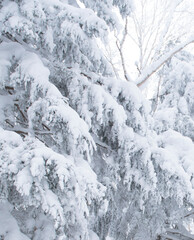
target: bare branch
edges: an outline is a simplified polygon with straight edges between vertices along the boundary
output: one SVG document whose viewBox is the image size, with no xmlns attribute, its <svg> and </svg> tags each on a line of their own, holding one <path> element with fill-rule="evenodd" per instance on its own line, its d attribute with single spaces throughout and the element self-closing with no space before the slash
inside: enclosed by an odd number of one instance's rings
<svg viewBox="0 0 194 240">
<path fill-rule="evenodd" d="M 107 60 L 111 65 L 117 79 L 119 78 L 119 76 L 116 68 L 113 62 L 113 60 L 112 53 L 110 52 L 112 52 L 110 48 L 110 45 L 107 46 L 107 47 L 105 46 L 106 55 L 105 53 L 104 55 Z M 109 49 L 106 48 L 108 47 Z"/>
<path fill-rule="evenodd" d="M 22 117 L 24 121 L 28 121 L 27 118 L 23 112 L 20 108 L 18 104 L 17 103 L 13 104 L 16 106 Z"/>
<path fill-rule="evenodd" d="M 186 218 L 192 215 L 194 215 L 194 212 L 192 212 L 188 214 L 183 217 Z"/>
<path fill-rule="evenodd" d="M 124 76 L 127 81 L 130 81 L 129 75 L 127 73 L 125 62 L 123 54 L 123 48 L 126 38 L 128 34 L 128 20 L 126 17 L 124 32 L 123 37 L 121 41 L 120 42 L 118 38 L 115 34 L 116 40 L 117 38 L 116 45 L 120 55 L 122 67 L 123 68 Z"/>
<path fill-rule="evenodd" d="M 168 234 L 164 235 L 167 239 L 174 239 L 170 237 L 173 236 L 171 237 L 176 236 L 178 240 L 179 239 L 192 240 L 194 239 L 194 235 L 188 233 L 184 233 L 177 231 L 179 230 L 173 229 L 169 229 L 165 232 Z"/>
<path fill-rule="evenodd" d="M 102 148 L 107 150 L 107 147 L 104 146 L 98 143 L 95 143 L 96 145 Z"/>
<path fill-rule="evenodd" d="M 14 124 L 9 121 L 11 120 L 7 119 L 6 118 L 5 122 L 12 127 L 14 127 Z"/>
<path fill-rule="evenodd" d="M 142 72 L 141 76 L 138 78 L 136 82 L 138 87 L 141 87 L 153 74 L 159 70 L 161 66 L 162 66 L 169 60 L 177 53 L 181 51 L 183 49 L 188 45 L 192 43 L 194 43 L 194 36 L 190 38 L 185 42 L 174 48 L 169 52 L 160 58 L 150 66 Z"/>
<path fill-rule="evenodd" d="M 46 124 L 42 123 L 42 126 L 48 130 L 49 132 L 50 130 L 50 129 Z"/>
<path fill-rule="evenodd" d="M 5 89 L 8 90 L 13 90 L 14 92 L 14 88 L 10 86 L 5 86 Z"/>
<path fill-rule="evenodd" d="M 27 135 L 32 132 L 27 129 L 23 128 L 20 129 L 12 128 L 11 129 L 7 129 L 7 130 L 16 132 L 16 133 L 24 135 Z M 40 131 L 34 131 L 34 134 L 37 135 L 54 135 L 50 132 Z"/>
</svg>

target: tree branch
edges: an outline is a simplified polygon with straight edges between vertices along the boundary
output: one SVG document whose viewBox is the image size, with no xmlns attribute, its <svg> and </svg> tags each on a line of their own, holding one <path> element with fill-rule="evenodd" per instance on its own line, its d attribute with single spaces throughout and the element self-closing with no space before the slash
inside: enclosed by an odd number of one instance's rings
<svg viewBox="0 0 194 240">
<path fill-rule="evenodd" d="M 159 70 L 161 66 L 162 66 L 177 53 L 181 51 L 183 49 L 188 45 L 192 43 L 194 43 L 194 36 L 193 36 L 187 40 L 187 41 L 183 43 L 178 46 L 174 47 L 174 49 L 173 49 L 169 52 L 163 56 L 155 62 L 149 67 L 142 72 L 142 73 L 138 78 L 136 82 L 138 87 L 141 87 L 153 74 Z"/>
<path fill-rule="evenodd" d="M 192 212 L 188 214 L 183 217 L 186 218 L 192 215 L 194 215 L 194 212 Z"/>
<path fill-rule="evenodd" d="M 126 17 L 124 32 L 123 37 L 121 41 L 120 42 L 118 38 L 115 33 L 115 36 L 117 40 L 116 41 L 116 45 L 120 55 L 121 61 L 122 66 L 125 79 L 128 81 L 130 81 L 129 74 L 128 76 L 127 71 L 126 69 L 124 57 L 123 52 L 123 48 L 126 38 L 128 34 L 128 20 Z"/>
<path fill-rule="evenodd" d="M 6 129 L 9 131 L 13 131 L 19 134 L 26 135 L 27 135 L 31 132 L 27 130 L 29 129 L 20 129 L 12 128 L 10 129 Z M 52 133 L 51 132 L 39 131 L 34 131 L 34 134 L 37 135 L 52 135 Z"/>
<path fill-rule="evenodd" d="M 152 115 L 153 117 L 157 109 L 159 100 L 159 96 L 161 81 L 161 75 L 159 78 L 157 89 L 157 93 L 155 107 L 153 110 L 153 113 Z"/>
<path fill-rule="evenodd" d="M 5 119 L 5 122 L 12 127 L 14 127 L 14 125 L 15 124 L 11 123 L 9 119 Z"/>
<path fill-rule="evenodd" d="M 28 120 L 24 113 L 23 112 L 20 108 L 18 104 L 15 103 L 14 105 L 16 106 L 21 115 L 23 119 L 23 120 L 27 122 Z"/>
<path fill-rule="evenodd" d="M 177 239 L 193 240 L 194 240 L 194 235 L 192 234 L 179 232 L 179 231 L 174 229 L 170 229 L 165 232 L 167 233 L 165 237 L 168 239 L 174 239 L 170 237 L 173 236 L 171 237 L 175 236 L 180 238 Z"/>
</svg>

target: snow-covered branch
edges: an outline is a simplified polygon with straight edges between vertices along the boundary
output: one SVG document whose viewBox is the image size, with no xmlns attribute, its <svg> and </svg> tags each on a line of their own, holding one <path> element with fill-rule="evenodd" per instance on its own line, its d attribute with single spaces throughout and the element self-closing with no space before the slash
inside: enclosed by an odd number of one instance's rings
<svg viewBox="0 0 194 240">
<path fill-rule="evenodd" d="M 173 48 L 172 50 L 164 55 L 155 62 L 145 69 L 137 79 L 136 82 L 137 86 L 140 87 L 156 72 L 160 69 L 160 67 L 164 64 L 170 59 L 177 53 L 183 49 L 190 44 L 194 42 L 194 36 L 192 36 L 186 41 Z"/>
</svg>

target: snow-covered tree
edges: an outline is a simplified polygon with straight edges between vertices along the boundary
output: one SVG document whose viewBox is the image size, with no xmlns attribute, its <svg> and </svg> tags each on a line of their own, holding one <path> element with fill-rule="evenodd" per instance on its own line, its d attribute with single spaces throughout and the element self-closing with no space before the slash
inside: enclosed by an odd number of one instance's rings
<svg viewBox="0 0 194 240">
<path fill-rule="evenodd" d="M 194 86 L 194 71 L 193 73 L 194 60 L 193 56 L 186 51 L 183 51 L 178 54 L 170 61 L 163 68 L 160 73 L 161 82 L 158 97 L 159 98 L 154 100 L 157 102 L 157 108 L 155 113 L 156 118 L 159 122 L 156 127 L 159 132 L 163 131 L 170 128 L 175 130 L 186 136 L 190 137 L 194 142 L 194 98 L 193 94 Z"/>
<path fill-rule="evenodd" d="M 106 208 L 106 203 L 103 199 L 105 195 L 105 187 L 97 181 L 96 175 L 92 170 L 89 163 L 96 146 L 91 134 L 91 109 L 87 109 L 88 100 L 92 101 L 97 98 L 98 85 L 89 80 L 93 79 L 87 73 L 95 73 L 94 80 L 103 74 L 111 75 L 108 65 L 99 51 L 95 42 L 96 37 L 105 37 L 107 29 L 106 21 L 102 20 L 90 9 L 80 9 L 73 1 L 69 4 L 62 1 L 2 1 L 0 15 L 1 32 L 0 59 L 1 79 L 0 83 L 1 87 L 1 195 L 2 203 L 7 209 L 1 211 L 2 219 L 7 216 L 9 221 L 14 221 L 14 227 L 1 228 L 0 234 L 2 238 L 13 239 L 13 234 L 18 234 L 18 239 L 91 239 L 96 214 L 100 217 Z M 86 93 L 91 95 L 91 99 L 82 99 L 82 87 L 89 89 Z M 101 121 L 100 117 L 95 116 L 93 121 L 97 121 L 100 127 Z M 103 107 L 95 102 L 94 108 Z M 121 9 L 122 15 L 128 9 Z M 18 233 L 19 228 L 25 235 Z M 100 89 L 102 94 L 106 95 L 105 91 Z M 114 5 L 120 5 L 116 1 Z"/>
<path fill-rule="evenodd" d="M 105 41 L 109 30 L 119 28 L 117 12 L 124 18 L 131 14 L 133 7 L 131 1 L 126 0 L 118 1 L 81 1 L 84 7 L 79 7 L 79 2 L 71 0 L 12 1 L 6 0 L 0 4 L 0 73 L 0 128 L 0 224 L 0 236 L 4 239 L 46 239 L 91 240 L 112 238 L 117 240 L 132 239 L 153 239 L 166 233 L 166 228 L 172 229 L 173 224 L 181 224 L 182 215 L 193 203 L 192 167 L 193 145 L 192 141 L 173 130 L 167 129 L 160 134 L 153 129 L 154 121 L 149 114 L 150 106 L 134 83 L 117 80 L 110 65 L 97 45 L 97 38 Z"/>
<path fill-rule="evenodd" d="M 193 135 L 194 126 L 193 117 L 193 79 L 193 56 L 186 51 L 182 51 L 177 54 L 163 66 L 162 70 L 159 71 L 160 82 L 157 94 L 153 101 L 153 113 L 155 120 L 154 128 L 159 136 L 163 138 L 161 145 L 166 148 L 167 147 L 170 151 L 169 157 L 174 160 L 177 159 L 187 174 L 192 184 L 193 178 L 193 153 L 194 149 L 193 140 L 194 140 Z M 185 209 L 182 214 L 182 221 L 187 221 L 186 217 L 193 217 L 193 215 L 184 213 L 188 208 L 187 204 Z M 190 210 L 192 213 L 193 206 L 191 203 Z M 178 224 L 176 231 L 181 227 Z M 183 176 L 183 173 L 179 175 Z M 173 167 L 175 170 L 175 165 Z"/>
<path fill-rule="evenodd" d="M 153 79 L 156 83 L 157 79 L 153 76 L 173 55 L 184 48 L 185 46 L 194 42 L 194 38 L 191 30 L 193 25 L 193 14 L 194 10 L 193 7 L 188 0 L 174 0 L 170 1 L 166 0 L 140 0 L 134 2 L 134 10 L 129 17 L 121 21 L 122 29 L 121 31 L 114 31 L 114 34 L 110 34 L 111 45 L 105 48 L 105 55 L 109 60 L 113 66 L 115 71 L 118 75 L 123 76 L 128 81 L 134 80 L 139 87 L 145 87 L 148 79 Z"/>
</svg>

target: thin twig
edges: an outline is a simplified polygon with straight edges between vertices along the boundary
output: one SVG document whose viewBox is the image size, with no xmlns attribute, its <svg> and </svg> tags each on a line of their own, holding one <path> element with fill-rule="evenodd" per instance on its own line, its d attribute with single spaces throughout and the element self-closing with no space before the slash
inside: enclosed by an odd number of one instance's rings
<svg viewBox="0 0 194 240">
<path fill-rule="evenodd" d="M 177 53 L 179 52 L 187 46 L 192 43 L 194 43 L 194 39 L 193 38 L 182 44 L 179 46 L 177 46 L 165 56 L 163 56 L 157 61 L 153 63 L 153 68 L 150 68 L 148 72 L 147 72 L 144 77 L 142 72 L 142 74 L 137 80 L 137 86 L 140 87 L 156 72 L 169 60 Z"/>
<path fill-rule="evenodd" d="M 188 214 L 183 217 L 186 218 L 192 215 L 194 215 L 194 212 L 192 212 Z"/>
<path fill-rule="evenodd" d="M 28 121 L 26 116 L 25 116 L 23 112 L 20 108 L 18 104 L 15 103 L 14 105 L 16 106 L 22 116 L 25 121 Z"/>
<path fill-rule="evenodd" d="M 13 129 L 8 129 L 6 130 L 17 132 L 15 133 L 27 135 L 31 132 L 27 130 L 29 129 L 17 129 L 11 128 Z M 38 131 L 34 131 L 34 134 L 37 135 L 53 135 L 53 133 L 49 132 Z"/>
<path fill-rule="evenodd" d="M 152 113 L 153 117 L 157 109 L 159 100 L 160 89 L 161 81 L 161 75 L 159 78 L 157 89 L 157 93 L 155 107 L 153 111 L 153 115 Z"/>
<path fill-rule="evenodd" d="M 128 81 L 130 81 L 129 76 L 128 76 L 126 68 L 125 63 L 123 52 L 123 48 L 126 38 L 126 37 L 128 34 L 128 20 L 126 17 L 124 32 L 122 40 L 120 41 L 117 36 L 115 32 L 115 34 L 116 40 L 117 38 L 116 43 L 116 45 L 120 55 L 121 61 L 122 66 L 125 79 Z"/>
<path fill-rule="evenodd" d="M 42 126 L 48 130 L 49 132 L 50 130 L 50 129 L 46 124 L 42 123 Z"/>
<path fill-rule="evenodd" d="M 5 86 L 5 89 L 8 90 L 13 90 L 14 92 L 14 88 L 10 86 Z"/>
<path fill-rule="evenodd" d="M 12 127 L 14 127 L 14 125 L 9 121 L 11 120 L 7 119 L 4 121 Z"/>
</svg>

